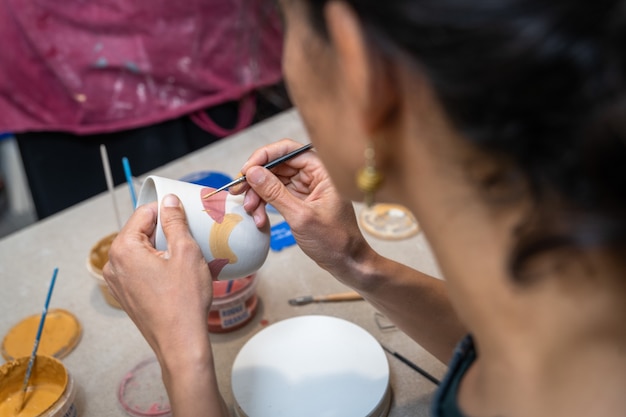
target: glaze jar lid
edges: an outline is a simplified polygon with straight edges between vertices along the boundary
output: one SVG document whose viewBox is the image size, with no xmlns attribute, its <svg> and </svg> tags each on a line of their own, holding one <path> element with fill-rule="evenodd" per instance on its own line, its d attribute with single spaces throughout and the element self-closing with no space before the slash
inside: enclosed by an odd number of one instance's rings
<svg viewBox="0 0 626 417">
<path fill-rule="evenodd" d="M 77 318 L 69 311 L 57 308 L 49 310 L 46 316 L 38 349 L 38 354 L 60 358 L 67 356 L 77 345 L 82 334 L 82 328 Z M 1 352 L 5 360 L 12 360 L 19 357 L 30 356 L 41 317 L 41 314 L 26 317 L 11 328 L 5 336 L 2 343 Z"/>
<path fill-rule="evenodd" d="M 373 236 L 385 240 L 397 240 L 406 239 L 417 235 L 420 231 L 420 227 L 412 213 L 404 206 L 396 204 L 379 203 L 369 207 L 363 207 L 359 213 L 359 223 L 364 230 Z"/>
<path fill-rule="evenodd" d="M 151 357 L 140 362 L 129 371 L 122 379 L 119 385 L 118 394 L 118 399 L 122 407 L 127 414 L 137 417 L 160 417 L 171 416 L 171 409 L 166 389 L 162 381 L 161 369 L 156 357 Z"/>
</svg>

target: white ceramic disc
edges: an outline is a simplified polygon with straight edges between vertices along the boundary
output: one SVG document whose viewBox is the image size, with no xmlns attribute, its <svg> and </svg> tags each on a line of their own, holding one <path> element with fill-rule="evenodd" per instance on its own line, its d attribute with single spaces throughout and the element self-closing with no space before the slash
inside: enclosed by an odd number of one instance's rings
<svg viewBox="0 0 626 417">
<path fill-rule="evenodd" d="M 362 328 L 343 319 L 318 315 L 290 318 L 272 325 L 259 332 L 246 343 L 236 357 L 232 371 L 232 387 L 238 414 L 242 417 L 364 417 L 386 415 L 390 403 L 389 380 L 389 367 L 385 353 L 375 338 Z"/>
</svg>

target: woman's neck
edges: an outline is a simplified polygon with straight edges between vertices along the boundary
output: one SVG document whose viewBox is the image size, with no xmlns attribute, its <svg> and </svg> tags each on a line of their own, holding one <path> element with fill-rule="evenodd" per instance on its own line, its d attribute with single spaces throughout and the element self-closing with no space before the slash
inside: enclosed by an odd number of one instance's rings
<svg viewBox="0 0 626 417">
<path fill-rule="evenodd" d="M 568 276 L 544 276 L 541 281 L 529 284 L 537 288 L 522 289 L 515 297 L 514 305 L 510 305 L 505 319 L 484 317 L 484 323 L 476 323 L 475 337 L 479 358 L 462 383 L 459 399 L 462 408 L 471 416 L 568 416 L 622 416 L 626 407 L 626 326 L 623 321 L 626 314 L 625 292 L 622 284 L 614 279 L 593 275 L 583 281 L 579 273 Z"/>
</svg>

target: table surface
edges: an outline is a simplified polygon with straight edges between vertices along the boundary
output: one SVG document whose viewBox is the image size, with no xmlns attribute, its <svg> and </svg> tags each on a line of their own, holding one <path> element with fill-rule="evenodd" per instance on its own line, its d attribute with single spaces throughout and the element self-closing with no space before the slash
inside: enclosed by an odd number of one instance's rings
<svg viewBox="0 0 626 417">
<path fill-rule="evenodd" d="M 5 335 L 11 327 L 24 317 L 40 313 L 53 269 L 58 266 L 59 272 L 50 308 L 63 308 L 75 314 L 83 326 L 82 338 L 75 350 L 62 360 L 77 382 L 78 392 L 75 402 L 80 416 L 127 416 L 117 400 L 117 391 L 122 378 L 138 363 L 154 354 L 125 313 L 106 304 L 95 282 L 88 273 L 85 265 L 89 250 L 98 239 L 116 230 L 117 225 L 110 195 L 103 193 L 19 231 L 0 240 L 0 335 Z M 266 262 L 257 275 L 259 282 L 257 290 L 261 303 L 255 318 L 243 328 L 229 333 L 212 335 L 212 339 L 220 388 L 228 404 L 234 404 L 230 382 L 231 367 L 239 350 L 253 335 L 267 326 L 287 318 L 303 315 L 326 315 L 345 319 L 362 327 L 383 344 L 401 354 L 438 378 L 443 376 L 447 368 L 397 329 L 384 327 L 384 318 L 366 301 L 323 303 L 294 306 L 287 304 L 289 299 L 305 295 L 317 295 L 346 291 L 345 287 L 304 255 L 296 245 L 277 252 L 271 250 Z M 306 144 L 308 140 L 297 111 L 289 110 L 237 134 L 221 140 L 148 173 L 174 178 L 200 171 L 218 171 L 234 175 L 254 148 L 287 137 Z M 388 356 L 393 400 L 389 417 L 427 416 L 435 385 L 394 357 Z M 385 241 L 366 235 L 371 245 L 382 254 L 435 276 L 440 274 L 427 243 L 421 234 L 401 241 Z M 131 196 L 125 183 L 115 188 L 116 199 L 123 220 L 132 213 Z M 275 223 L 282 220 L 279 215 L 273 214 L 271 220 Z"/>
</svg>

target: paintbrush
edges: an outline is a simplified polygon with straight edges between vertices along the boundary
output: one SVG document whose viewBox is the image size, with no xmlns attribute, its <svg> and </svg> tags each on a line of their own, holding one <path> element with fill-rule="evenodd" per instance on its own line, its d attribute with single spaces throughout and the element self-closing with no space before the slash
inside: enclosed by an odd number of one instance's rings
<svg viewBox="0 0 626 417">
<path fill-rule="evenodd" d="M 137 200 L 131 172 L 129 161 L 127 157 L 123 157 L 122 162 L 126 180 L 129 187 L 130 194 L 133 206 L 133 209 L 135 209 L 137 205 Z"/>
<path fill-rule="evenodd" d="M 44 306 L 38 327 L 32 352 L 30 356 L 26 373 L 24 378 L 19 406 L 16 411 L 19 413 L 24 408 L 24 401 L 32 371 L 33 366 L 41 337 L 42 331 L 47 313 L 50 300 L 58 272 L 58 268 L 55 268 L 52 277 L 48 290 Z"/>
<path fill-rule="evenodd" d="M 122 224 L 120 215 L 115 195 L 114 188 L 114 184 L 111 171 L 109 160 L 105 144 L 101 144 L 100 147 L 101 157 L 104 170 L 107 187 L 112 200 L 113 208 L 115 213 L 118 226 L 118 230 L 122 228 Z"/>
<path fill-rule="evenodd" d="M 363 300 L 362 296 L 356 292 L 350 291 L 351 292 L 340 293 L 318 296 L 303 296 L 288 300 L 289 304 L 294 305 L 303 305 L 315 302 L 331 302 L 346 301 Z"/>
<path fill-rule="evenodd" d="M 426 371 L 400 354 L 390 349 L 381 343 L 381 347 L 390 354 L 395 357 L 408 366 L 436 385 L 440 385 L 440 381 Z"/>
<path fill-rule="evenodd" d="M 268 163 L 262 166 L 267 169 L 271 169 L 301 154 L 302 153 L 307 151 L 314 146 L 311 144 L 307 144 L 302 147 L 295 150 Z M 219 192 L 243 182 L 246 180 L 246 176 L 243 175 L 213 191 L 203 196 L 203 199 L 206 199 L 218 193 Z"/>
</svg>

